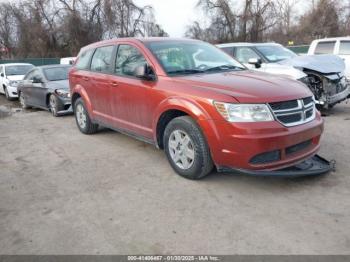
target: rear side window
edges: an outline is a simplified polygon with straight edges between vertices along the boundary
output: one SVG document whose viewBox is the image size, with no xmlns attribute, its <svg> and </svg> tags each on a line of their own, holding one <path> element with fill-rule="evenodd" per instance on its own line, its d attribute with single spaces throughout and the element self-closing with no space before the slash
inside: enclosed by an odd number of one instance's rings
<svg viewBox="0 0 350 262">
<path fill-rule="evenodd" d="M 333 54 L 334 49 L 335 45 L 335 41 L 329 41 L 327 42 L 319 42 L 316 47 L 315 52 L 315 54 Z"/>
<path fill-rule="evenodd" d="M 350 55 L 350 41 L 342 41 L 340 42 L 339 55 Z"/>
<path fill-rule="evenodd" d="M 146 60 L 140 51 L 136 48 L 130 45 L 119 45 L 117 56 L 115 68 L 115 73 L 119 75 L 134 76 L 135 76 L 135 69 L 139 66 L 141 66 L 147 64 Z"/>
<path fill-rule="evenodd" d="M 93 55 L 94 49 L 89 49 L 91 50 L 84 51 L 78 58 L 78 60 L 76 64 L 76 68 L 81 70 L 90 68 L 88 67 L 91 65 L 89 64 L 92 53 Z"/>
<path fill-rule="evenodd" d="M 110 69 L 112 58 L 114 47 L 115 46 L 107 46 L 103 47 L 97 48 L 93 56 L 91 63 L 91 70 L 99 72 L 103 72 L 105 73 L 110 72 Z"/>
</svg>

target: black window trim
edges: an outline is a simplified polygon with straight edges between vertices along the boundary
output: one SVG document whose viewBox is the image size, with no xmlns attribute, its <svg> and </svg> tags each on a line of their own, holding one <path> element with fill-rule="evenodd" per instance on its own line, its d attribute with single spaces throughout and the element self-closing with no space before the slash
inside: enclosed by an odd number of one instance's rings
<svg viewBox="0 0 350 262">
<path fill-rule="evenodd" d="M 103 45 L 89 49 L 88 49 L 83 52 L 87 52 L 91 50 L 92 52 L 91 56 L 90 56 L 87 68 L 81 69 L 77 68 L 77 70 L 82 71 L 90 72 L 108 75 L 120 77 L 122 77 L 134 79 L 141 81 L 153 82 L 157 82 L 158 81 L 158 77 L 154 69 L 154 67 L 145 54 L 136 46 L 131 43 L 127 43 L 121 42 L 123 43 L 117 43 L 113 44 Z M 155 76 L 154 80 L 141 79 L 134 76 L 121 75 L 114 73 L 115 69 L 115 64 L 117 56 L 117 54 L 120 45 L 129 45 L 134 47 L 138 49 L 143 56 L 144 56 L 147 63 L 151 67 L 153 71 Z M 114 46 L 114 49 L 112 53 L 112 59 L 109 72 L 102 72 L 91 70 L 91 67 L 92 59 L 97 49 L 102 47 L 106 47 L 107 46 Z"/>
</svg>

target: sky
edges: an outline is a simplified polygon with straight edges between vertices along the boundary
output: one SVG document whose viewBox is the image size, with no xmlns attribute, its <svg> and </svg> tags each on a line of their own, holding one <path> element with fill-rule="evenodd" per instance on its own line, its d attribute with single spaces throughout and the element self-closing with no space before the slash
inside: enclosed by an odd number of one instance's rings
<svg viewBox="0 0 350 262">
<path fill-rule="evenodd" d="M 140 6 L 149 5 L 153 7 L 156 20 L 169 35 L 171 37 L 183 37 L 186 30 L 186 27 L 194 21 L 200 18 L 201 12 L 194 9 L 198 0 L 134 0 L 134 3 Z"/>
</svg>

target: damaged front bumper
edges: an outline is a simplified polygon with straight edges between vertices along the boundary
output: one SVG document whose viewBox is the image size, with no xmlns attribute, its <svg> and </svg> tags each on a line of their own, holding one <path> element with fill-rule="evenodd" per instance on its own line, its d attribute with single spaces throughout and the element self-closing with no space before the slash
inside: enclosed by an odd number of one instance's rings
<svg viewBox="0 0 350 262">
<path fill-rule="evenodd" d="M 302 162 L 290 167 L 278 170 L 271 171 L 255 170 L 251 170 L 230 168 L 222 167 L 218 168 L 219 172 L 231 173 L 235 173 L 254 176 L 275 177 L 298 177 L 320 175 L 325 174 L 331 171 L 335 171 L 335 161 L 329 161 L 317 155 L 314 156 Z"/>
<path fill-rule="evenodd" d="M 345 100 L 349 97 L 350 93 L 350 85 L 347 85 L 347 88 L 341 92 L 327 97 L 327 104 L 332 105 L 339 103 Z"/>
<path fill-rule="evenodd" d="M 73 109 L 71 104 L 67 110 L 58 111 L 57 114 L 59 116 L 67 115 L 72 114 L 73 114 Z"/>
</svg>

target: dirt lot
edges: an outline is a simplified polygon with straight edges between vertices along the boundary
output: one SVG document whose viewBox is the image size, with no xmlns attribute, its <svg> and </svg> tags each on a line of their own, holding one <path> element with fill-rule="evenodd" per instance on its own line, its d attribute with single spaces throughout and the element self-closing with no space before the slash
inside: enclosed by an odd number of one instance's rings
<svg viewBox="0 0 350 262">
<path fill-rule="evenodd" d="M 201 181 L 190 181 L 177 176 L 170 167 L 162 151 L 116 132 L 104 130 L 93 136 L 81 135 L 72 116 L 53 118 L 48 112 L 36 110 L 17 112 L 18 103 L 5 101 L 4 97 L 0 95 L 0 254 L 7 254 L 208 254 L 350 254 L 350 105 L 342 104 L 335 107 L 330 116 L 326 117 L 326 128 L 322 143 L 321 155 L 337 161 L 337 171 L 325 176 L 297 179 L 279 179 L 251 177 L 229 174 L 214 174 Z"/>
</svg>

